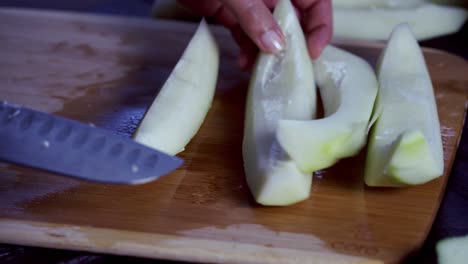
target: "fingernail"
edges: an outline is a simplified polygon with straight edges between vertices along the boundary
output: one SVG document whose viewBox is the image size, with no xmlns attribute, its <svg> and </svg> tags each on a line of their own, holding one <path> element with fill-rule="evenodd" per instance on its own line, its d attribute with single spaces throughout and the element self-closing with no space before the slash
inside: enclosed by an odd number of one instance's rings
<svg viewBox="0 0 468 264">
<path fill-rule="evenodd" d="M 276 53 L 284 49 L 284 43 L 281 37 L 275 31 L 271 30 L 264 32 L 261 37 L 261 41 L 264 47 L 269 51 Z"/>
</svg>

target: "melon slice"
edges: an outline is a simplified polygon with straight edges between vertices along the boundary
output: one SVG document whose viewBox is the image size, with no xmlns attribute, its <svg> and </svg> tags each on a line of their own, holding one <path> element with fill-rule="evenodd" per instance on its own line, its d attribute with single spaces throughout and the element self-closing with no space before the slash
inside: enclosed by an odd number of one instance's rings
<svg viewBox="0 0 468 264">
<path fill-rule="evenodd" d="M 250 84 L 247 99 L 243 145 L 243 155 L 245 172 L 248 185 L 256 201 L 264 205 L 289 205 L 305 199 L 309 196 L 312 178 L 311 173 L 302 173 L 281 147 L 275 137 L 278 121 L 285 118 L 303 120 L 314 118 L 316 110 L 316 92 L 314 83 L 313 70 L 302 29 L 290 0 L 280 0 L 275 8 L 274 15 L 286 37 L 286 47 L 279 55 L 261 53 L 256 64 Z"/>
<path fill-rule="evenodd" d="M 466 4 L 466 0 L 332 0 L 333 7 L 345 7 L 349 8 L 366 7 L 376 7 L 399 8 L 403 8 L 410 7 L 425 3 L 433 3 L 445 5 L 461 5 Z M 177 1 L 175 0 L 168 0 L 171 1 Z"/>
<path fill-rule="evenodd" d="M 277 137 L 280 144 L 304 172 L 311 172 L 329 167 L 342 158 L 356 155 L 366 143 L 369 123 L 378 89 L 376 76 L 371 66 L 364 60 L 350 53 L 332 46 L 327 46 L 321 55 L 314 63 L 316 83 L 320 90 L 326 117 L 322 119 L 305 121 L 293 120 L 281 120 L 278 126 Z"/>
<path fill-rule="evenodd" d="M 200 128 L 211 106 L 215 91 L 217 81 L 220 55 L 217 44 L 206 22 L 202 20 L 196 32 L 190 41 L 185 51 L 147 112 L 134 134 L 134 139 L 138 142 L 166 153 L 173 155 L 181 152 Z"/>
<path fill-rule="evenodd" d="M 415 6 L 426 2 L 426 0 L 332 0 L 333 7 L 357 8 L 383 8 L 381 7 L 388 8 L 403 8 Z"/>
<path fill-rule="evenodd" d="M 397 6 L 396 8 L 380 7 L 366 7 L 350 8 L 334 7 L 334 39 L 341 39 L 381 40 L 386 40 L 396 25 L 403 23 L 408 23 L 411 27 L 417 39 L 422 40 L 457 32 L 462 26 L 468 15 L 465 9 L 458 7 L 439 5 L 427 3 L 404 6 Z"/>
<path fill-rule="evenodd" d="M 436 246 L 436 250 L 438 258 L 438 264 L 465 264 L 468 259 L 468 235 L 463 235 L 465 236 L 461 236 L 446 238 L 438 242 Z"/>
<path fill-rule="evenodd" d="M 401 186 L 422 184 L 442 175 L 444 168 L 443 152 L 439 120 L 433 88 L 422 52 L 411 30 L 407 24 L 403 24 L 396 27 L 391 36 L 386 48 L 381 56 L 378 68 L 378 77 L 380 88 L 377 103 L 380 114 L 371 132 L 365 170 L 365 183 L 370 186 Z"/>
</svg>

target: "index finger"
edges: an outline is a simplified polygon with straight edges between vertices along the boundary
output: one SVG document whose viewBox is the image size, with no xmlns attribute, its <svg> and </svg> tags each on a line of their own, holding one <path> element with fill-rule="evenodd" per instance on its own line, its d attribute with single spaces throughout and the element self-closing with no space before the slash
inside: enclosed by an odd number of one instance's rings
<svg viewBox="0 0 468 264">
<path fill-rule="evenodd" d="M 274 18 L 273 15 L 267 5 L 263 0 L 219 0 L 229 8 L 237 19 L 239 23 L 251 40 L 262 50 L 268 52 L 277 52 L 283 49 L 285 43 L 284 36 L 278 24 Z"/>
</svg>

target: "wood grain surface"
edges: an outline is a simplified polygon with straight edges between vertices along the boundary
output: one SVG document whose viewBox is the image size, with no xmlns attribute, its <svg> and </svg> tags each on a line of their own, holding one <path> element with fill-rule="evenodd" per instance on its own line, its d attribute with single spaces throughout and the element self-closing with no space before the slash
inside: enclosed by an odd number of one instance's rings
<svg viewBox="0 0 468 264">
<path fill-rule="evenodd" d="M 315 173 L 310 199 L 289 207 L 263 207 L 255 204 L 248 190 L 244 177 L 241 152 L 244 106 L 249 74 L 238 70 L 236 60 L 238 51 L 227 32 L 214 27 L 222 52 L 218 90 L 212 107 L 199 133 L 179 156 L 186 160 L 183 167 L 155 182 L 137 186 L 111 186 L 80 181 L 0 162 L 0 242 L 18 244 L 200 262 L 247 263 L 370 263 L 377 262 L 398 263 L 408 254 L 420 247 L 427 235 L 440 202 L 455 154 L 466 110 L 468 79 L 468 67 L 465 61 L 452 55 L 434 50 L 426 50 L 425 54 L 435 88 L 442 128 L 446 169 L 444 176 L 425 185 L 404 189 L 370 188 L 364 186 L 362 178 L 365 150 L 357 157 L 344 160 L 332 168 Z M 75 14 L 8 9 L 0 9 L 0 98 L 40 110 L 53 113 L 108 129 L 125 137 L 130 136 L 180 56 L 195 29 L 196 24 Z M 342 47 L 374 63 L 382 47 L 350 44 Z"/>
</svg>

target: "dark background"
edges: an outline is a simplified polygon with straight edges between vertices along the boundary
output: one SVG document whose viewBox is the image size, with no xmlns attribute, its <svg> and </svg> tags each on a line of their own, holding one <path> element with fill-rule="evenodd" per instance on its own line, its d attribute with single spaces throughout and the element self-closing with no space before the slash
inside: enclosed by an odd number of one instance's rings
<svg viewBox="0 0 468 264">
<path fill-rule="evenodd" d="M 441 239 L 448 237 L 468 234 L 468 123 L 465 122 L 464 131 L 442 203 L 430 233 L 422 249 L 408 256 L 406 263 L 436 263 L 435 244 Z M 180 263 L 182 262 L 171 262 L 129 257 L 123 257 L 101 254 L 28 247 L 0 244 L 0 263 L 30 263 L 99 264 L 108 264 L 118 262 L 133 264 Z M 64 10 L 116 15 L 140 16 L 149 17 L 153 0 L 82 0 L 78 1 L 56 0 L 0 0 L 0 8 L 6 6 Z M 435 48 L 451 52 L 468 60 L 468 24 L 467 22 L 459 33 L 422 42 L 422 46 Z"/>
</svg>

